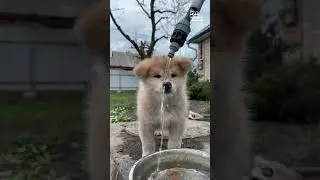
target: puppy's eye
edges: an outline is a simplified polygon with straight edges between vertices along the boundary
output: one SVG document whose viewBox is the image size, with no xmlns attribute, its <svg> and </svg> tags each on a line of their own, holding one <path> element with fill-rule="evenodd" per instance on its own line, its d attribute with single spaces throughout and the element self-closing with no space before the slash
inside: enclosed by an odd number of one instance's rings
<svg viewBox="0 0 320 180">
<path fill-rule="evenodd" d="M 177 76 L 176 74 L 173 74 L 171 75 L 173 78 Z"/>
<path fill-rule="evenodd" d="M 153 76 L 156 78 L 160 78 L 162 76 L 158 75 Z"/>
</svg>

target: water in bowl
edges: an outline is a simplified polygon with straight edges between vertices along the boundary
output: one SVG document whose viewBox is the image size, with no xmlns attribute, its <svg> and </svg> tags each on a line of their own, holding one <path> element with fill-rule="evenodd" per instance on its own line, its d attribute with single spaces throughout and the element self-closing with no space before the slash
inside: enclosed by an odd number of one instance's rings
<svg viewBox="0 0 320 180">
<path fill-rule="evenodd" d="M 171 169 L 167 169 L 160 171 L 156 171 L 153 173 L 151 175 L 148 179 L 149 180 L 192 180 L 209 180 L 210 178 L 209 176 L 194 169 L 178 168 L 169 168 Z"/>
<path fill-rule="evenodd" d="M 161 107 L 160 112 L 161 134 L 161 140 L 159 150 L 159 152 L 162 151 L 163 141 L 164 133 L 163 135 L 164 127 L 164 120 L 165 122 L 164 116 L 165 110 L 164 112 L 165 101 L 164 103 L 165 97 L 164 89 L 165 91 L 164 87 L 161 95 Z M 170 58 L 166 65 L 165 70 L 164 77 L 164 81 L 166 77 L 167 79 L 169 67 L 172 59 Z M 160 160 L 160 156 L 157 161 L 157 171 L 159 171 L 160 163 L 161 163 Z"/>
<path fill-rule="evenodd" d="M 157 167 L 156 171 L 152 173 L 150 177 L 148 177 L 148 180 L 199 180 L 208 180 L 211 178 L 208 176 L 198 171 L 193 169 L 181 168 L 172 168 L 160 171 L 159 169 L 161 161 L 159 156 L 157 162 Z M 164 121 L 164 117 L 165 109 L 164 111 L 165 103 L 165 97 L 164 90 L 161 95 L 161 107 L 160 111 L 161 131 L 161 142 L 160 144 L 159 151 L 162 151 L 163 139 Z M 168 69 L 170 65 L 171 60 L 171 57 L 166 65 L 165 72 L 165 79 L 168 75 Z"/>
</svg>

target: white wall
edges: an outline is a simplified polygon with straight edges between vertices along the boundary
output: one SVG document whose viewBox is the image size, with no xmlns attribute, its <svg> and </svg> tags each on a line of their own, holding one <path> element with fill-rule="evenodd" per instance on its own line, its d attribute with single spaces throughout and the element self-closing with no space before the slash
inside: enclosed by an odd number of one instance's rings
<svg viewBox="0 0 320 180">
<path fill-rule="evenodd" d="M 198 63 L 201 56 L 203 60 L 203 70 L 197 69 L 198 72 L 202 72 L 200 73 L 204 75 L 198 78 L 199 81 L 210 81 L 210 64 L 211 60 L 210 51 L 210 38 L 208 38 L 201 42 L 201 45 L 199 45 L 198 54 Z M 201 52 L 200 48 L 202 47 L 202 54 L 200 54 Z"/>
<path fill-rule="evenodd" d="M 0 12 L 5 12 L 18 13 L 29 14 L 29 13 L 41 15 L 53 16 L 68 17 L 72 17 L 77 15 L 81 12 L 87 7 L 91 0 L 0 0 Z"/>
<path fill-rule="evenodd" d="M 138 86 L 139 82 L 139 78 L 138 77 L 134 75 L 132 71 L 127 71 L 115 69 L 110 69 L 110 89 L 113 90 L 136 90 Z"/>
<path fill-rule="evenodd" d="M 16 25 L 14 26 L 4 26 L 0 27 L 0 89 L 8 89 L 12 90 L 17 89 L 28 89 L 30 86 L 30 79 L 38 83 L 37 88 L 44 89 L 78 89 L 84 86 L 83 82 L 89 81 L 92 62 L 92 57 L 87 53 L 85 49 L 78 44 L 71 29 L 53 29 L 41 27 L 32 28 L 27 26 Z M 46 82 L 46 84 L 41 83 Z"/>
</svg>

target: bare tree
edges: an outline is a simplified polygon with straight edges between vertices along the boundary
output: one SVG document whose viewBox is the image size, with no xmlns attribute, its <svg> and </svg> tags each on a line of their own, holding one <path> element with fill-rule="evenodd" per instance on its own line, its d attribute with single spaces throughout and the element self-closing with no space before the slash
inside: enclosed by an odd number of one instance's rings
<svg viewBox="0 0 320 180">
<path fill-rule="evenodd" d="M 186 6 L 191 0 L 172 0 L 174 1 L 166 0 L 150 0 L 149 8 L 144 4 L 144 0 L 136 0 L 137 4 L 147 17 L 150 21 L 151 27 L 150 40 L 148 41 L 135 39 L 128 35 L 117 21 L 114 16 L 111 9 L 110 14 L 111 18 L 117 29 L 125 39 L 129 41 L 133 46 L 133 47 L 138 53 L 141 59 L 144 59 L 148 57 L 151 57 L 154 51 L 155 45 L 162 39 L 168 39 L 168 32 L 164 32 L 162 36 L 156 37 L 156 32 L 161 28 L 166 29 L 163 24 L 172 24 L 172 22 L 176 22 L 175 17 L 181 13 L 186 11 Z M 159 7 L 167 7 L 165 9 Z M 172 4 L 169 7 L 168 4 Z"/>
</svg>

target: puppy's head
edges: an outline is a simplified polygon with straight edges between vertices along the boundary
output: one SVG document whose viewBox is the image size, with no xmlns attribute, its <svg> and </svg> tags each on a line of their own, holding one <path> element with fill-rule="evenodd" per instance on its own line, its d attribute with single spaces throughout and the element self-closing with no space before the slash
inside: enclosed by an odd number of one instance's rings
<svg viewBox="0 0 320 180">
<path fill-rule="evenodd" d="M 235 48 L 233 46 L 238 47 L 240 43 L 242 43 L 247 37 L 251 30 L 259 26 L 261 9 L 263 2 L 262 0 L 214 0 L 213 3 L 213 15 L 212 19 L 213 29 L 213 40 L 216 47 L 220 47 L 222 46 L 228 48 Z"/>
<path fill-rule="evenodd" d="M 74 29 L 76 34 L 77 34 L 81 41 L 88 49 L 94 55 L 98 57 L 103 58 L 106 60 L 109 59 L 109 21 L 109 6 L 108 1 L 104 0 L 100 0 L 100 1 L 94 4 L 90 7 L 82 14 L 77 18 Z"/>
<path fill-rule="evenodd" d="M 191 62 L 188 58 L 184 57 L 176 57 L 172 58 L 171 62 L 169 64 L 169 57 L 165 56 L 155 56 L 144 60 L 137 65 L 134 70 L 135 74 L 140 77 L 142 81 L 145 85 L 145 87 L 155 92 L 161 93 L 163 92 L 168 95 L 174 94 L 184 87 L 186 86 L 187 74 L 189 71 L 191 66 Z M 168 63 L 168 69 L 165 68 Z"/>
</svg>

